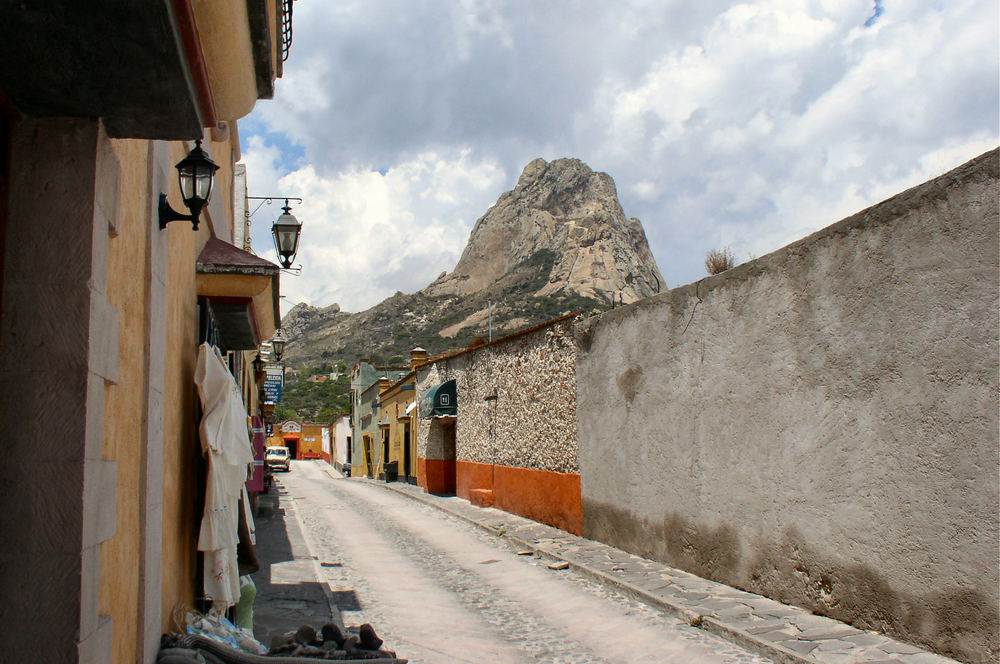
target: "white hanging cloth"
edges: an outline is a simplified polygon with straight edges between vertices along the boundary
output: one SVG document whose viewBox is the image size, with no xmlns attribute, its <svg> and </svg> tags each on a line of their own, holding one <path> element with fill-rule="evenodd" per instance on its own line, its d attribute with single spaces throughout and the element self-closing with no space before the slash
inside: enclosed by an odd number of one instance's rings
<svg viewBox="0 0 1000 664">
<path fill-rule="evenodd" d="M 203 417 L 199 429 L 203 453 L 208 459 L 208 472 L 205 505 L 197 549 L 204 552 L 204 595 L 213 601 L 213 609 L 224 609 L 237 603 L 241 594 L 237 561 L 238 523 L 238 505 L 242 488 L 246 480 L 248 464 L 253 463 L 253 451 L 247 429 L 247 415 L 239 389 L 219 351 L 204 342 L 199 349 L 195 378 L 203 408 Z"/>
</svg>

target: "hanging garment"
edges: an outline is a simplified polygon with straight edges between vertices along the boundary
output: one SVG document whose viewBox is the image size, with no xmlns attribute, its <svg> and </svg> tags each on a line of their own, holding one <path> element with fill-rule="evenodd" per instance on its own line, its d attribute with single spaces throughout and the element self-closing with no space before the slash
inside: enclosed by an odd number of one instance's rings
<svg viewBox="0 0 1000 664">
<path fill-rule="evenodd" d="M 213 601 L 213 608 L 227 608 L 238 602 L 240 596 L 239 575 L 237 564 L 238 520 L 240 493 L 246 479 L 248 464 L 253 463 L 253 452 L 247 430 L 247 417 L 240 391 L 225 362 L 216 348 L 206 343 L 200 346 L 195 378 L 203 408 L 203 416 L 199 430 L 203 453 L 208 459 L 208 468 L 205 507 L 199 535 L 198 549 L 204 552 L 204 595 Z"/>
<path fill-rule="evenodd" d="M 237 548 L 237 563 L 240 576 L 245 576 L 257 572 L 260 566 L 255 549 L 255 537 L 253 533 L 253 524 L 252 517 L 248 508 L 249 504 L 243 492 L 239 503 L 238 541 Z"/>
</svg>

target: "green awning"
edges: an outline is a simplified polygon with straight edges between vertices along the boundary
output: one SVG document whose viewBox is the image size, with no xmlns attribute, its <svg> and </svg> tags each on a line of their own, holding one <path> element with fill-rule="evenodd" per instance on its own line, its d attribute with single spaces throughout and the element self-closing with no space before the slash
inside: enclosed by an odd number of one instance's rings
<svg viewBox="0 0 1000 664">
<path fill-rule="evenodd" d="M 457 405 L 456 384 L 455 380 L 449 380 L 432 388 L 426 392 L 420 400 L 419 410 L 422 419 L 429 419 L 433 417 L 457 416 Z"/>
</svg>

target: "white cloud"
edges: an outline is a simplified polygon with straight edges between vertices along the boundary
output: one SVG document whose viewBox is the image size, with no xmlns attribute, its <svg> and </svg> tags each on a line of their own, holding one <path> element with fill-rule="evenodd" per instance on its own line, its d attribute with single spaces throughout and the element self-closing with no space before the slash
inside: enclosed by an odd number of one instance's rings
<svg viewBox="0 0 1000 664">
<path fill-rule="evenodd" d="M 399 290 L 411 292 L 425 286 L 442 271 L 451 269 L 464 247 L 474 221 L 489 204 L 505 175 L 496 163 L 472 160 L 467 150 L 452 154 L 425 153 L 388 169 L 384 174 L 354 166 L 330 175 L 320 175 L 311 164 L 283 176 L 276 181 L 277 192 L 303 198 L 303 202 L 295 206 L 292 213 L 304 224 L 297 262 L 303 268 L 301 276 L 282 275 L 282 292 L 291 303 L 302 301 L 322 306 L 337 302 L 347 311 L 361 310 Z M 269 224 L 278 212 L 264 208 L 252 219 L 252 234 L 255 251 L 274 261 L 274 251 L 270 245 Z M 243 154 L 249 170 L 255 166 L 267 174 L 275 160 L 275 147 L 257 140 Z"/>
<path fill-rule="evenodd" d="M 577 157 L 615 178 L 626 214 L 641 219 L 661 268 L 672 287 L 702 277 L 705 250 L 728 244 L 741 256 L 760 255 L 944 171 L 998 144 L 998 9 L 995 0 L 920 0 L 886 4 L 877 21 L 865 27 L 875 8 L 873 1 L 801 0 L 579 2 L 570 4 L 485 0 L 427 4 L 358 0 L 338 3 L 297 2 L 294 44 L 274 102 L 260 102 L 254 116 L 274 134 L 245 139 L 250 188 L 294 187 L 305 192 L 303 259 L 314 263 L 301 278 L 285 278 L 282 290 L 291 298 L 361 309 L 398 290 L 415 290 L 454 265 L 473 223 L 533 158 Z M 303 168 L 282 173 L 276 136 L 304 151 Z"/>
</svg>

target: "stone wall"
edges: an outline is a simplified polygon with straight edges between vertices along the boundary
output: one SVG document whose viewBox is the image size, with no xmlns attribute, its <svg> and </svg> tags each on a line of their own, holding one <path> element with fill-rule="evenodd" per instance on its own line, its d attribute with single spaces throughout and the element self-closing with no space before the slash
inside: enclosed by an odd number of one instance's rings
<svg viewBox="0 0 1000 664">
<path fill-rule="evenodd" d="M 577 368 L 584 535 L 718 580 L 868 628 L 880 630 L 973 663 L 997 660 L 998 563 L 998 153 L 994 151 L 773 253 L 720 274 L 580 323 L 576 331 L 581 353 Z"/>
<path fill-rule="evenodd" d="M 458 409 L 455 425 L 454 450 L 450 446 L 449 424 L 420 418 L 417 425 L 418 458 L 425 473 L 418 481 L 430 491 L 445 491 L 447 487 L 468 499 L 473 490 L 486 490 L 496 507 L 575 532 L 580 532 L 581 516 L 576 426 L 575 364 L 577 351 L 572 335 L 573 317 L 569 316 L 505 337 L 479 348 L 436 360 L 417 369 L 417 399 L 439 383 L 455 379 Z"/>
<path fill-rule="evenodd" d="M 571 319 L 463 356 L 463 366 L 457 380 L 460 415 L 457 422 L 456 452 L 458 460 L 568 473 L 578 473 L 576 421 L 575 376 L 576 348 L 572 338 Z"/>
<path fill-rule="evenodd" d="M 458 411 L 456 437 L 456 460 L 569 473 L 578 473 L 576 423 L 575 371 L 576 347 L 572 337 L 572 318 L 563 318 L 558 322 L 524 334 L 517 333 L 481 348 L 437 361 L 418 370 L 417 398 L 436 385 L 451 379 L 456 379 Z M 441 438 L 432 433 L 430 421 L 421 419 L 419 426 L 418 455 L 431 458 L 444 458 Z"/>
</svg>

